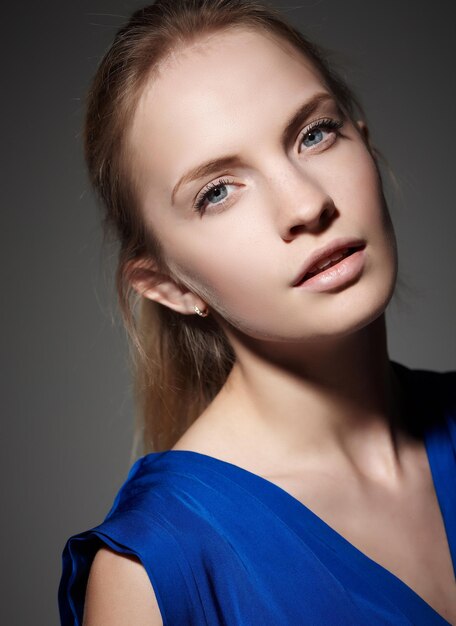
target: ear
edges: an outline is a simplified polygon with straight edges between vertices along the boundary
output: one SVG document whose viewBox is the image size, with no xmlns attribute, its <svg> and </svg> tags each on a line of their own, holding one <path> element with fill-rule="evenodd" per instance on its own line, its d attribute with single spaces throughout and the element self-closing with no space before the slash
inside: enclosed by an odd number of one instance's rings
<svg viewBox="0 0 456 626">
<path fill-rule="evenodd" d="M 201 310 L 207 309 L 206 303 L 199 297 L 184 286 L 174 280 L 167 274 L 160 272 L 155 261 L 148 258 L 138 258 L 128 262 L 125 268 L 125 276 L 135 291 L 143 297 L 153 300 L 178 312 L 184 314 L 195 314 L 195 305 Z"/>
</svg>

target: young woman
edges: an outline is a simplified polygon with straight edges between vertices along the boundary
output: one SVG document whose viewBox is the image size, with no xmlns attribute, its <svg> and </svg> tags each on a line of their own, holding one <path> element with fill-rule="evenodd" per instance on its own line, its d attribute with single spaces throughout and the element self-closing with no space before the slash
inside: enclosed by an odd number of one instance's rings
<svg viewBox="0 0 456 626">
<path fill-rule="evenodd" d="M 362 111 L 350 89 L 314 46 L 269 7 L 245 0 L 161 0 L 135 13 L 117 35 L 98 70 L 90 90 L 85 133 L 88 171 L 120 241 L 118 284 L 123 311 L 138 352 L 138 391 L 142 399 L 144 455 L 135 462 L 102 524 L 69 538 L 64 550 L 59 602 L 62 624 L 162 625 L 433 625 L 456 624 L 456 461 L 456 373 L 411 369 L 388 358 L 385 311 L 395 289 L 398 263 L 395 237 L 383 191 L 378 159 Z"/>
</svg>

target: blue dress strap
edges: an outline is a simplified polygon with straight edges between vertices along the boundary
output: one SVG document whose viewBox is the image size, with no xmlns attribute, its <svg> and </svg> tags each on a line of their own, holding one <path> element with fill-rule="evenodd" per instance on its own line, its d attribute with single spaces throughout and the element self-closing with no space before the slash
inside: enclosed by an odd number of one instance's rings
<svg viewBox="0 0 456 626">
<path fill-rule="evenodd" d="M 141 510 L 128 507 L 137 494 L 138 484 L 134 478 L 140 476 L 145 456 L 135 462 L 130 471 L 126 480 L 117 494 L 113 504 L 104 521 L 95 527 L 72 536 L 66 542 L 62 555 L 62 573 L 58 593 L 58 600 L 61 624 L 78 626 L 82 624 L 84 603 L 89 571 L 97 550 L 104 545 L 119 553 L 137 557 L 144 567 L 152 584 L 162 616 L 166 616 L 165 624 L 205 624 L 204 615 L 195 602 L 195 598 L 198 594 L 191 568 L 172 529 L 166 519 L 158 519 L 151 510 Z"/>
</svg>

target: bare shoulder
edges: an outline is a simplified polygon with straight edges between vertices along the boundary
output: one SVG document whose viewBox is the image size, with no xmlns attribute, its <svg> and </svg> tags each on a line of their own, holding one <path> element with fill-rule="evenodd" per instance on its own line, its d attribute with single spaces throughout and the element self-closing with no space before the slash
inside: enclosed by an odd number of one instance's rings
<svg viewBox="0 0 456 626">
<path fill-rule="evenodd" d="M 145 569 L 140 560 L 133 556 L 120 554 L 103 545 L 97 552 L 93 560 L 89 574 L 85 600 L 83 626 L 100 626 L 106 624 L 113 626 L 125 626 L 130 623 L 139 626 L 163 626 L 162 617 L 152 585 Z"/>
</svg>

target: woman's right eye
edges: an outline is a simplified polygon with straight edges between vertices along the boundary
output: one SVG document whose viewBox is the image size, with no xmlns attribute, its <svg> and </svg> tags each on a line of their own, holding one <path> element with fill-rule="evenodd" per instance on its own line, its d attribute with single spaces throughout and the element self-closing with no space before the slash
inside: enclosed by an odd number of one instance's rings
<svg viewBox="0 0 456 626">
<path fill-rule="evenodd" d="M 207 208 L 206 203 L 213 206 L 219 207 L 225 204 L 228 193 L 227 190 L 227 186 L 231 186 L 234 181 L 226 179 L 222 179 L 213 183 L 209 183 L 201 192 L 196 199 L 193 206 L 194 210 L 200 213 L 204 213 L 205 209 Z"/>
</svg>

